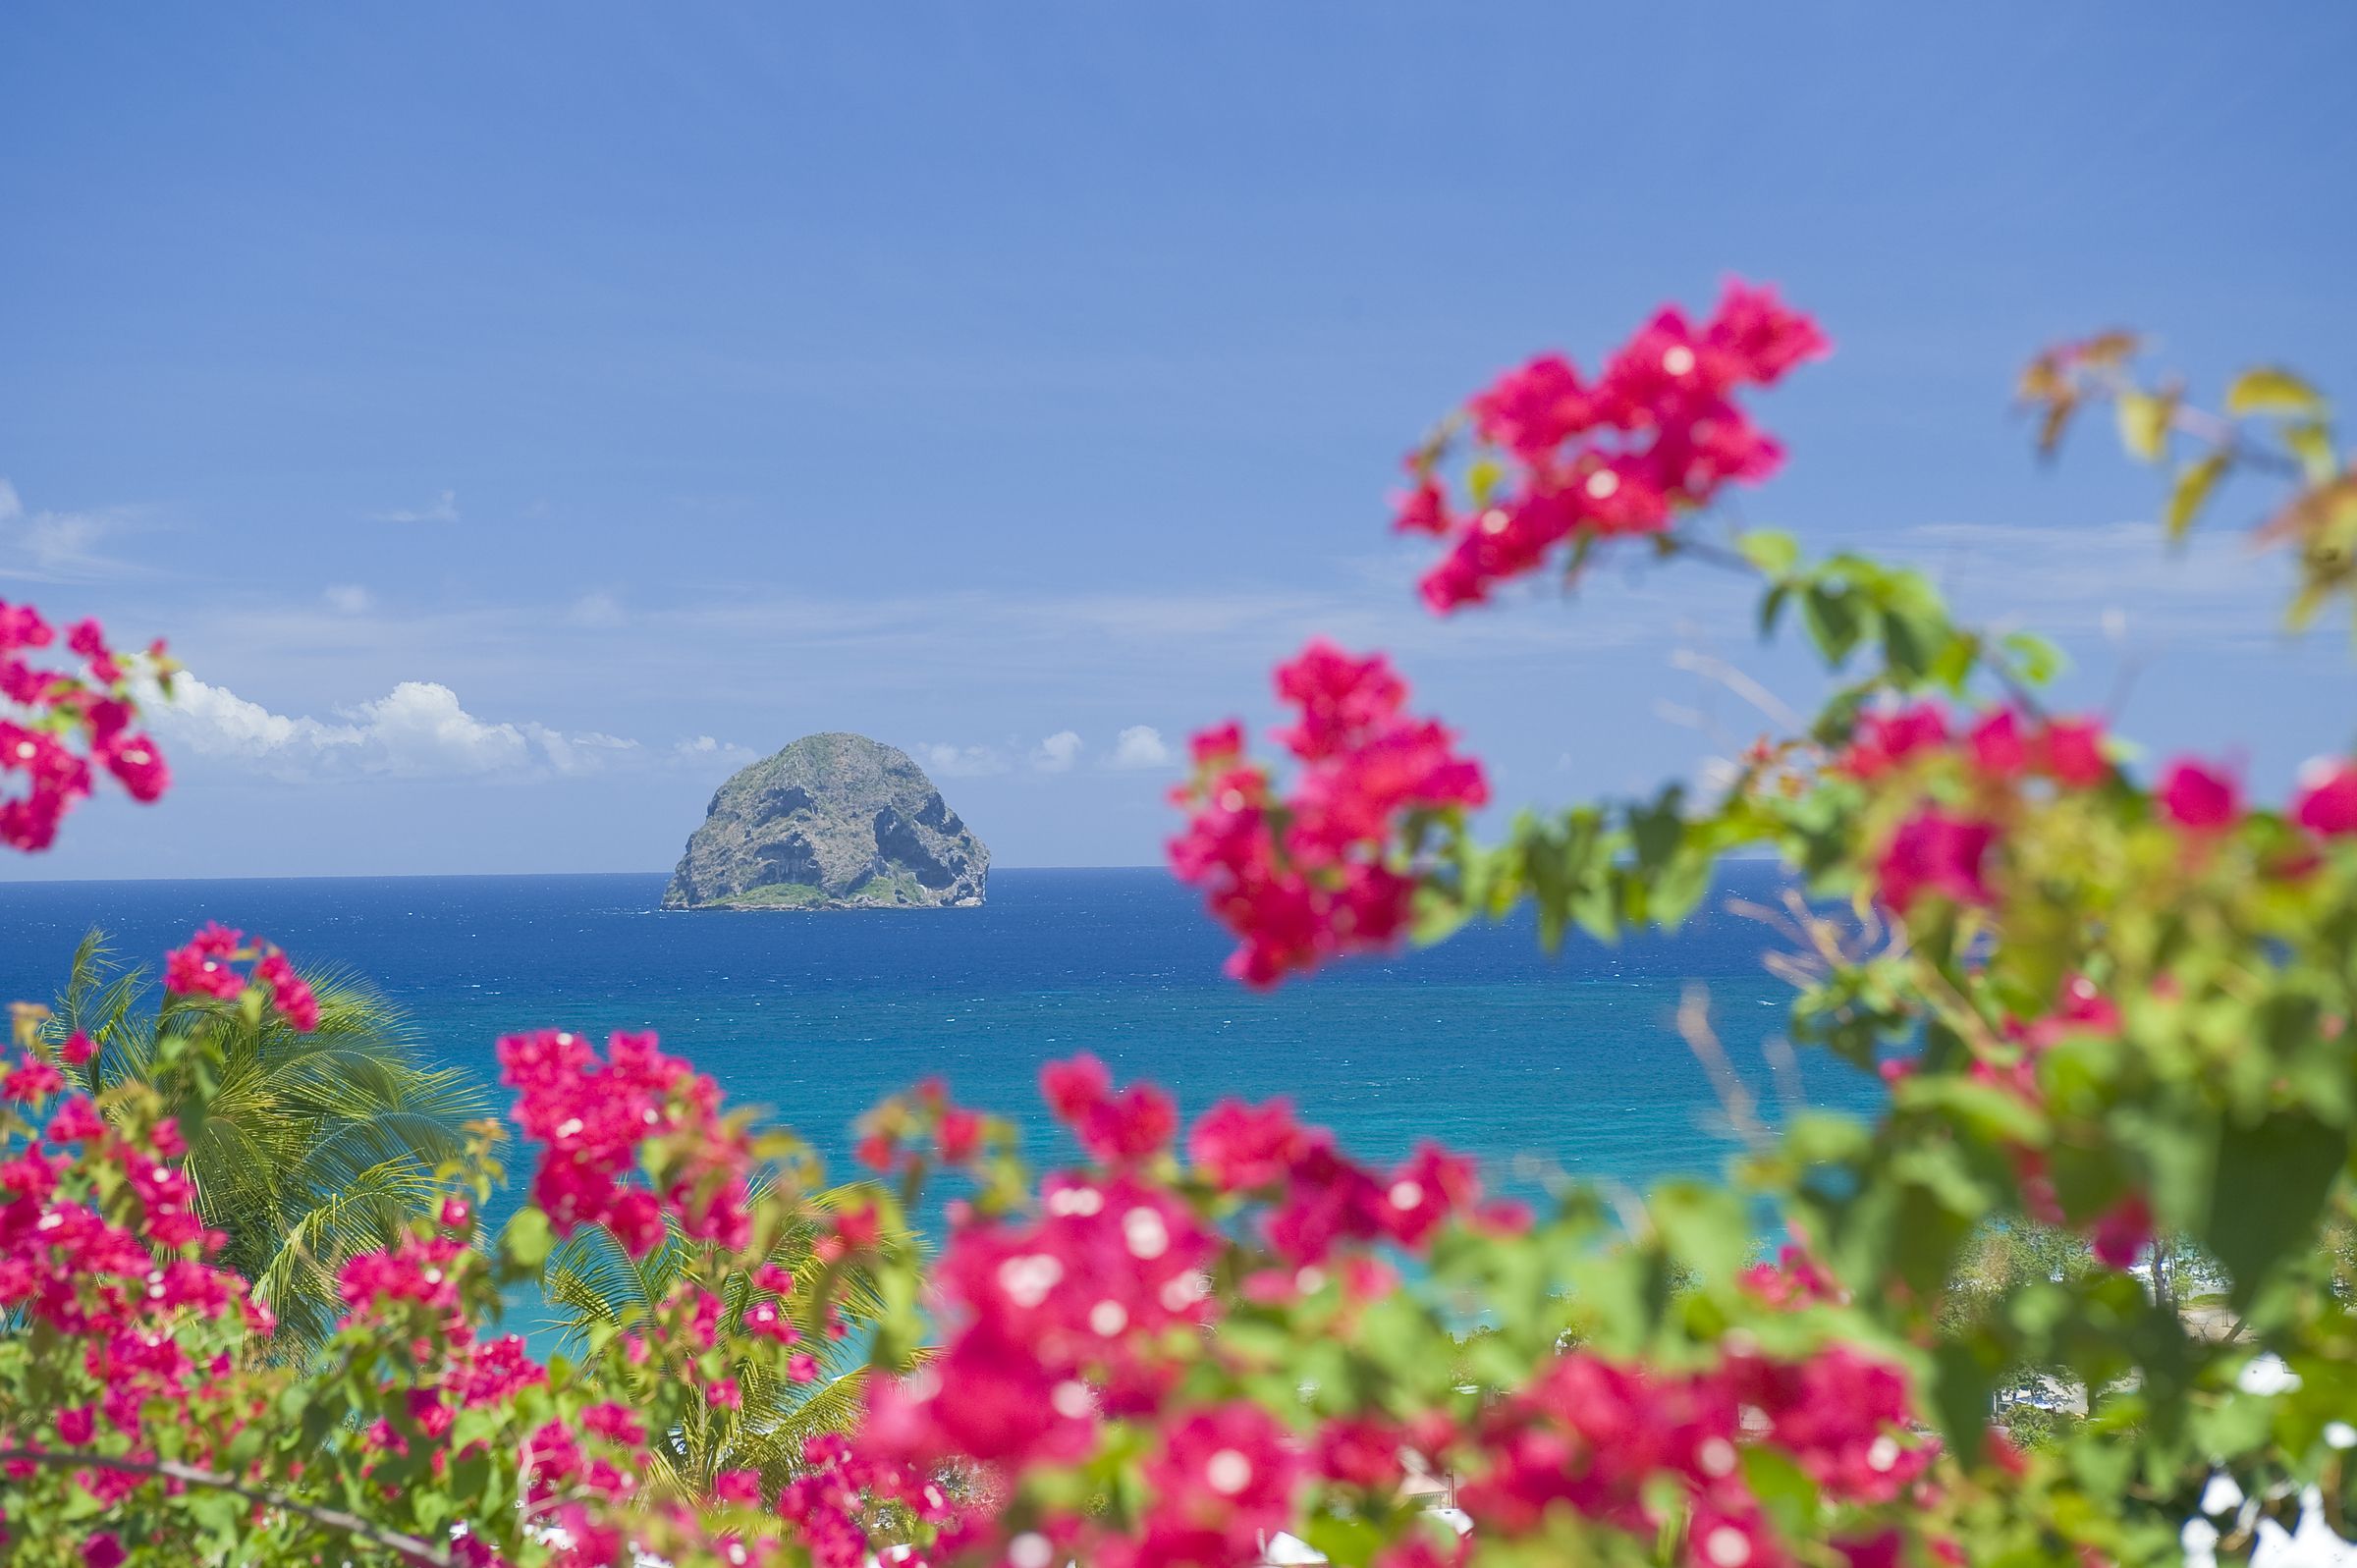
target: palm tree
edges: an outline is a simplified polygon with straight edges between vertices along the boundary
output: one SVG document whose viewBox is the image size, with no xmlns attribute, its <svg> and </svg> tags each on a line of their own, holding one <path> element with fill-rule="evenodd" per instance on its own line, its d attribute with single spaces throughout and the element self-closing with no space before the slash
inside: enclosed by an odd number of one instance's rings
<svg viewBox="0 0 2357 1568">
<path fill-rule="evenodd" d="M 198 1215 L 228 1238 L 216 1261 L 248 1280 L 279 1321 L 270 1353 L 300 1359 L 327 1340 L 340 1315 L 336 1273 L 353 1253 L 393 1245 L 407 1221 L 438 1205 L 446 1187 L 437 1172 L 465 1148 L 464 1123 L 490 1113 L 484 1091 L 462 1071 L 428 1066 L 422 1041 L 403 1011 L 355 974 L 305 970 L 321 1008 L 315 1030 L 298 1034 L 273 1009 L 250 1011 L 231 1002 L 168 996 L 152 1008 L 149 971 L 118 961 L 103 933 L 92 929 L 80 944 L 50 1025 L 60 1036 L 84 1033 L 99 1049 L 80 1070 L 92 1093 L 144 1081 L 180 1109 Z M 197 1052 L 160 1053 L 158 1044 L 174 1036 L 195 1042 Z M 213 1079 L 209 1100 L 195 1096 L 197 1072 Z"/>
<path fill-rule="evenodd" d="M 850 1427 L 860 1408 L 866 1374 L 866 1327 L 886 1312 L 871 1271 L 853 1269 L 837 1275 L 832 1306 L 847 1331 L 841 1339 L 828 1336 L 814 1296 L 825 1267 L 813 1253 L 816 1226 L 808 1222 L 788 1227 L 763 1260 L 792 1271 L 796 1286 L 781 1305 L 818 1365 L 818 1379 L 805 1384 L 778 1379 L 757 1362 L 740 1370 L 738 1408 L 704 1404 L 666 1443 L 649 1444 L 648 1457 L 664 1471 L 644 1494 L 705 1495 L 718 1473 L 740 1469 L 757 1469 L 771 1490 L 799 1471 L 807 1437 Z M 603 1225 L 582 1225 L 551 1253 L 543 1269 L 542 1291 L 563 1350 L 577 1360 L 650 1315 L 685 1271 L 708 1259 L 711 1248 L 680 1234 L 675 1224 L 664 1242 L 635 1260 Z M 748 1270 L 731 1272 L 718 1293 L 726 1322 L 744 1312 L 755 1294 Z M 854 1184 L 810 1194 L 807 1212 L 821 1213 L 867 1202 L 866 1190 Z M 910 1236 L 886 1232 L 881 1245 L 888 1251 L 916 1245 Z M 663 1376 L 651 1363 L 643 1376 Z M 754 1184 L 759 1199 L 766 1181 Z"/>
</svg>

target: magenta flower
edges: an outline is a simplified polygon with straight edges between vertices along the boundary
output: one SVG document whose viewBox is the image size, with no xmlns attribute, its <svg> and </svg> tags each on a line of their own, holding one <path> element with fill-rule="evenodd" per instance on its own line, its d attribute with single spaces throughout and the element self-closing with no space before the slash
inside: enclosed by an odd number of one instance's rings
<svg viewBox="0 0 2357 1568">
<path fill-rule="evenodd" d="M 2240 814 L 2239 788 L 2231 775 L 2191 759 L 2182 759 L 2172 764 L 2161 781 L 2159 799 L 2165 814 L 2180 827 L 2197 835 L 2220 834 L 2231 828 Z"/>
</svg>

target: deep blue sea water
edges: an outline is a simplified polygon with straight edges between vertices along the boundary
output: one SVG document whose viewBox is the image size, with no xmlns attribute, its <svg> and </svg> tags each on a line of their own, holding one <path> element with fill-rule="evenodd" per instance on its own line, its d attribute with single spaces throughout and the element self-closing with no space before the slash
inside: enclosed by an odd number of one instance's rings
<svg viewBox="0 0 2357 1568">
<path fill-rule="evenodd" d="M 1286 1095 L 1364 1157 L 1391 1159 L 1426 1136 L 1479 1156 L 1509 1185 L 1518 1158 L 1639 1182 L 1672 1170 L 1714 1170 L 1729 1148 L 1711 1087 L 1672 1023 L 1685 980 L 1704 982 L 1730 1057 L 1772 1107 L 1777 1099 L 1760 1044 L 1779 1029 L 1789 991 L 1761 968 L 1773 934 L 1711 903 L 1683 933 L 1609 947 L 1577 938 L 1555 959 L 1539 953 L 1527 923 L 1472 930 L 1434 949 L 1348 964 L 1273 994 L 1251 994 L 1219 973 L 1228 941 L 1201 912 L 1198 896 L 1158 870 L 997 871 L 979 910 L 657 914 L 662 875 L 29 884 L 0 886 L 0 998 L 48 999 L 85 928 L 103 926 L 124 952 L 153 960 L 208 918 L 269 936 L 301 962 L 358 970 L 410 1010 L 437 1057 L 490 1078 L 499 1034 L 547 1024 L 587 1031 L 647 1028 L 719 1080 L 734 1102 L 763 1105 L 840 1160 L 853 1119 L 877 1099 L 930 1073 L 945 1076 L 959 1100 L 1018 1116 L 1041 1153 L 1051 1140 L 1034 1090 L 1040 1062 L 1082 1050 L 1173 1089 L 1188 1116 L 1225 1095 Z M 1836 1062 L 1803 1058 L 1801 1092 L 1812 1103 L 1863 1107 L 1879 1098 L 1876 1084 Z M 1769 867 L 1729 865 L 1721 889 L 1757 897 L 1774 889 Z"/>
</svg>

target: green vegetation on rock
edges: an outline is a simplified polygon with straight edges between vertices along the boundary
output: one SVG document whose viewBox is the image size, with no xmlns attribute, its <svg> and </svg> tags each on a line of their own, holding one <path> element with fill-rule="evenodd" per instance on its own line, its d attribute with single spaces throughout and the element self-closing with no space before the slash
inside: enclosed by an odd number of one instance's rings
<svg viewBox="0 0 2357 1568">
<path fill-rule="evenodd" d="M 748 889 L 727 900 L 731 906 L 751 907 L 814 908 L 824 905 L 828 900 L 824 890 L 805 884 L 774 884 Z"/>
</svg>

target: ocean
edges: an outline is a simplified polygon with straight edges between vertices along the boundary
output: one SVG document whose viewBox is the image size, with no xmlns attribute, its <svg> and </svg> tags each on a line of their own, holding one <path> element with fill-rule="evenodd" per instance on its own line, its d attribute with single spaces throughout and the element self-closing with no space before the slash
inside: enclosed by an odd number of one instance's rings
<svg viewBox="0 0 2357 1568">
<path fill-rule="evenodd" d="M 1732 1146 L 1710 1082 L 1672 1024 L 1685 983 L 1703 983 L 1729 1058 L 1764 1103 L 1871 1107 L 1880 1085 L 1837 1061 L 1803 1057 L 1796 1076 L 1772 1074 L 1762 1045 L 1780 1030 L 1789 990 L 1761 967 L 1774 933 L 1722 907 L 1725 895 L 1773 896 L 1775 869 L 1734 863 L 1698 918 L 1677 935 L 1606 946 L 1576 937 L 1554 958 L 1539 952 L 1527 921 L 1470 930 L 1435 948 L 1352 961 L 1272 994 L 1250 993 L 1219 972 L 1229 943 L 1189 891 L 1158 869 L 995 871 L 983 908 L 928 911 L 657 913 L 662 874 L 0 885 L 0 997 L 44 1000 L 57 990 L 82 933 L 100 926 L 123 953 L 153 961 L 208 919 L 273 939 L 301 965 L 337 965 L 364 975 L 409 1011 L 435 1057 L 492 1080 L 494 1040 L 523 1028 L 647 1029 L 719 1081 L 733 1103 L 762 1106 L 840 1164 L 863 1108 L 925 1075 L 943 1076 L 959 1100 L 1016 1117 L 1035 1155 L 1059 1152 L 1035 1092 L 1039 1064 L 1080 1051 L 1094 1052 L 1118 1076 L 1162 1082 L 1190 1117 L 1224 1096 L 1285 1096 L 1360 1157 L 1390 1161 L 1427 1137 L 1481 1158 L 1499 1185 L 1527 1190 L 1547 1168 L 1641 1183 L 1672 1171 L 1716 1171 Z"/>
</svg>

